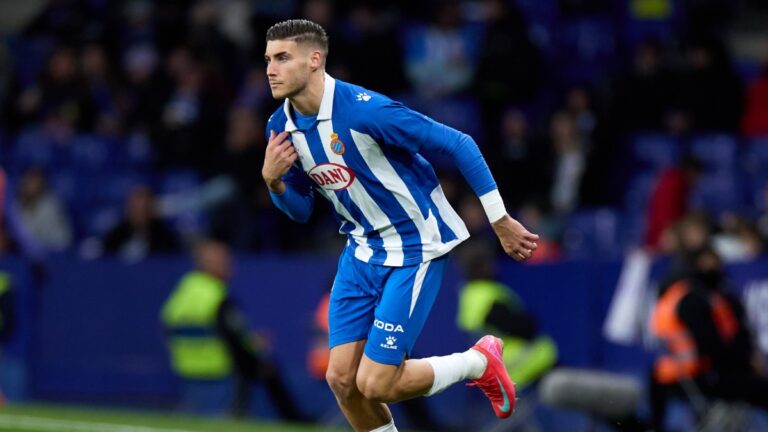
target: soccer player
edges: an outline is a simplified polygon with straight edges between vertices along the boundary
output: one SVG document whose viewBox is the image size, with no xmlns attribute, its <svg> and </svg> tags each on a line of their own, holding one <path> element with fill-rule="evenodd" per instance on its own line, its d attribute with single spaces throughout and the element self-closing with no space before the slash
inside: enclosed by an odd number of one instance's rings
<svg viewBox="0 0 768 432">
<path fill-rule="evenodd" d="M 324 73 L 329 41 L 323 28 L 308 20 L 289 20 L 275 24 L 268 30 L 265 57 L 269 83 L 273 97 L 285 103 L 268 119 L 268 142 L 262 174 L 275 205 L 297 222 L 308 221 L 316 193 L 330 201 L 347 242 L 340 258 L 329 305 L 329 343 L 331 351 L 326 378 L 345 416 L 355 431 L 397 432 L 387 403 L 436 394 L 454 383 L 469 379 L 487 395 L 497 416 L 504 419 L 512 413 L 515 401 L 514 386 L 503 363 L 501 340 L 487 335 L 465 352 L 422 359 L 408 358 L 438 293 L 447 261 L 447 253 L 469 236 L 463 222 L 447 202 L 431 165 L 418 153 L 423 150 L 437 150 L 450 156 L 478 196 L 506 253 L 519 261 L 529 258 L 537 246 L 537 237 L 508 215 L 493 178 L 475 142 L 469 136 L 434 121 L 378 93 L 337 80 Z"/>
</svg>

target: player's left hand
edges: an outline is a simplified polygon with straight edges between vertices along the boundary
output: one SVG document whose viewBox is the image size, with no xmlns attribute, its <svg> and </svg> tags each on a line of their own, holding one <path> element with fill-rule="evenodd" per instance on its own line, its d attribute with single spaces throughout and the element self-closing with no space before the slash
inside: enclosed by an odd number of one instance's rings
<svg viewBox="0 0 768 432">
<path fill-rule="evenodd" d="M 492 224 L 493 229 L 498 237 L 503 248 L 507 255 L 518 261 L 524 261 L 531 257 L 538 245 L 539 236 L 530 232 L 517 221 L 509 215 L 505 216 Z"/>
</svg>

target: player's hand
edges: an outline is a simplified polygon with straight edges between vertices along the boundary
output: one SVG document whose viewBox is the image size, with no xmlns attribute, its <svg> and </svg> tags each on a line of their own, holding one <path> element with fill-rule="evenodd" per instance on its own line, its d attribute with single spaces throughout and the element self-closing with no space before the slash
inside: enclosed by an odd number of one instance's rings
<svg viewBox="0 0 768 432">
<path fill-rule="evenodd" d="M 277 135 L 272 129 L 266 149 L 264 163 L 262 170 L 262 175 L 268 187 L 272 192 L 281 193 L 286 189 L 281 177 L 287 173 L 297 158 L 297 153 L 293 145 L 289 139 L 289 133 L 285 131 Z"/>
<path fill-rule="evenodd" d="M 506 214 L 503 218 L 493 223 L 492 226 L 506 254 L 518 261 L 524 261 L 531 257 L 538 246 L 539 236 L 530 232 L 525 228 L 519 222 Z"/>
</svg>

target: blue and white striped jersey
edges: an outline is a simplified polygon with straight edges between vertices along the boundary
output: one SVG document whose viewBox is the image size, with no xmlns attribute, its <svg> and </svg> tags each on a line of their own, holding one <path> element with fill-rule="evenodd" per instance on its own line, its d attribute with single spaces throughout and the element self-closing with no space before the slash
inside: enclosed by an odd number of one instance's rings
<svg viewBox="0 0 768 432">
<path fill-rule="evenodd" d="M 297 162 L 283 178 L 287 188 L 283 195 L 271 194 L 274 203 L 293 219 L 302 222 L 307 220 L 313 208 L 314 193 L 319 193 L 331 202 L 340 225 L 340 233 L 348 236 L 347 246 L 356 258 L 366 262 L 388 266 L 400 266 L 421 263 L 443 255 L 469 236 L 465 225 L 447 201 L 432 167 L 418 152 L 422 149 L 439 150 L 451 155 L 478 196 L 496 189 L 496 185 L 474 141 L 467 135 L 436 122 L 382 95 L 325 75 L 325 88 L 316 121 L 304 129 L 300 129 L 289 100 L 269 118 L 266 133 L 288 131 L 298 154 Z"/>
</svg>

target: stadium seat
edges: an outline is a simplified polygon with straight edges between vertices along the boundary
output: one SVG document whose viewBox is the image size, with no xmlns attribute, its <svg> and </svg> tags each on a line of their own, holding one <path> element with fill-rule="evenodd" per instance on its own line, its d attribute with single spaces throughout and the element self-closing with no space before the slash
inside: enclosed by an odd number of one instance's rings
<svg viewBox="0 0 768 432">
<path fill-rule="evenodd" d="M 629 211 L 638 212 L 645 212 L 648 204 L 648 200 L 657 180 L 657 175 L 653 173 L 643 173 L 632 177 L 625 192 L 625 209 Z"/>
<path fill-rule="evenodd" d="M 59 151 L 57 151 L 57 146 L 50 137 L 46 136 L 41 130 L 35 129 L 31 129 L 22 132 L 18 135 L 15 144 L 12 157 L 9 166 L 14 173 L 19 174 L 31 166 L 37 166 L 46 169 L 51 168 L 62 159 Z"/>
<path fill-rule="evenodd" d="M 636 134 L 630 138 L 630 144 L 633 161 L 636 167 L 644 171 L 657 172 L 676 163 L 680 154 L 680 145 L 675 138 L 667 134 L 653 133 Z"/>
<path fill-rule="evenodd" d="M 116 149 L 117 145 L 106 138 L 93 134 L 81 134 L 75 136 L 70 145 L 70 161 L 71 167 L 79 171 L 105 171 L 112 167 L 113 157 L 116 153 Z"/>
<path fill-rule="evenodd" d="M 568 216 L 563 235 L 563 250 L 566 257 L 574 259 L 583 259 L 604 258 L 620 256 L 621 248 L 618 239 L 618 217 L 615 210 L 607 208 L 599 208 L 579 211 Z"/>
<path fill-rule="evenodd" d="M 734 172 L 716 172 L 714 173 L 707 173 L 702 176 L 694 188 L 691 195 L 690 200 L 691 207 L 695 209 L 703 209 L 718 214 L 728 210 L 740 210 L 746 206 L 747 202 L 746 189 L 742 179 Z"/>
<path fill-rule="evenodd" d="M 612 20 L 608 17 L 596 16 L 595 17 L 571 19 L 562 24 L 558 46 L 561 80 L 567 85 L 597 82 L 610 71 L 616 63 L 617 41 L 613 36 L 615 32 Z"/>
<path fill-rule="evenodd" d="M 737 139 L 733 135 L 725 134 L 708 134 L 697 136 L 691 139 L 690 150 L 693 156 L 703 163 L 707 170 L 711 170 L 721 172 L 730 171 L 736 168 L 738 147 Z"/>
</svg>

